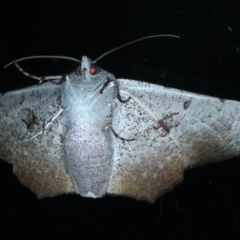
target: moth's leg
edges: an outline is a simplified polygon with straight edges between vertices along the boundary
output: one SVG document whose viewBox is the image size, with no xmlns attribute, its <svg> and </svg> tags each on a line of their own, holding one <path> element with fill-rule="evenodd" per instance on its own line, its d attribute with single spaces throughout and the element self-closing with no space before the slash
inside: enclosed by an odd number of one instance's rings
<svg viewBox="0 0 240 240">
<path fill-rule="evenodd" d="M 108 126 L 107 124 L 107 128 L 111 128 L 110 129 L 116 138 L 118 138 L 123 141 L 131 141 L 135 140 L 134 138 L 128 139 L 124 138 L 120 136 L 119 137 L 119 133 L 118 135 L 114 129 L 113 130 L 112 124 L 113 110 L 112 105 L 111 108 L 111 112 L 109 116 L 109 120 L 110 119 Z"/>
<path fill-rule="evenodd" d="M 109 125 L 110 128 L 115 137 L 118 138 L 123 141 L 134 141 L 135 139 L 134 138 L 128 139 L 122 137 L 117 134 L 113 128 L 112 125 Z"/>
<path fill-rule="evenodd" d="M 113 82 L 115 86 L 117 94 L 116 95 L 117 99 L 122 103 L 125 103 L 129 101 L 131 97 L 127 98 L 129 99 L 123 100 L 120 94 L 119 88 L 116 78 L 112 75 L 108 75 L 110 76 L 107 76 L 106 80 L 102 86 L 101 90 L 100 91 L 101 95 L 102 94 L 104 89 L 109 85 L 109 83 Z"/>
<path fill-rule="evenodd" d="M 34 79 L 38 80 L 40 84 L 41 83 L 44 81 L 52 80 L 62 78 L 62 76 L 61 75 L 57 76 L 58 75 L 54 76 L 45 76 L 41 77 L 33 75 L 27 72 L 20 67 L 18 63 L 14 62 L 15 65 L 18 69 L 20 71 L 25 75 Z"/>
<path fill-rule="evenodd" d="M 100 94 L 102 94 L 104 89 L 109 85 L 109 83 L 113 82 L 111 80 L 107 78 L 105 82 L 103 84 L 100 91 Z M 100 86 L 101 86 L 101 85 L 100 84 Z"/>
</svg>

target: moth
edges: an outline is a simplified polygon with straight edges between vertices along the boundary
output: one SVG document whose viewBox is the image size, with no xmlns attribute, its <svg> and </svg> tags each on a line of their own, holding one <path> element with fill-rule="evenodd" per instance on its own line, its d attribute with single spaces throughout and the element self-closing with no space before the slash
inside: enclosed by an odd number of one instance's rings
<svg viewBox="0 0 240 240">
<path fill-rule="evenodd" d="M 126 79 L 116 79 L 114 75 L 97 66 L 90 58 L 83 56 L 80 64 L 76 71 L 62 76 L 36 77 L 41 83 L 31 87 L 0 94 L 0 158 L 13 165 L 13 171 L 23 184 L 29 187 L 39 198 L 67 193 L 75 193 L 85 197 L 100 198 L 106 194 L 113 195 L 122 195 L 152 202 L 164 193 L 172 189 L 183 180 L 184 171 L 213 162 L 230 159 L 240 155 L 240 102 L 221 99 L 139 81 Z M 19 65 L 15 63 L 19 70 L 28 75 Z"/>
</svg>

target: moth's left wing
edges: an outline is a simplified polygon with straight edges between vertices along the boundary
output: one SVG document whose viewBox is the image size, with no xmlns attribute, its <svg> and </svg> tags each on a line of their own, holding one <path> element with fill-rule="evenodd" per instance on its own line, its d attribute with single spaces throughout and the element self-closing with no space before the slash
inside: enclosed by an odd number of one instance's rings
<svg viewBox="0 0 240 240">
<path fill-rule="evenodd" d="M 50 81 L 42 84 L 6 93 L 0 95 L 0 158 L 8 162 L 13 164 L 13 170 L 15 174 L 21 181 L 25 185 L 29 187 L 40 197 L 57 195 L 63 193 L 67 193 L 74 192 L 73 185 L 66 168 L 63 151 L 63 138 L 65 131 L 63 121 L 61 93 L 61 85 L 58 85 L 57 81 Z"/>
<path fill-rule="evenodd" d="M 114 137 L 112 144 L 114 150 L 113 169 L 108 188 L 107 193 L 111 194 L 131 196 L 140 199 L 144 199 L 150 201 L 154 201 L 157 197 L 165 192 L 170 190 L 183 179 L 183 174 L 184 170 L 216 161 L 224 160 L 240 155 L 240 103 L 235 101 L 223 100 L 207 96 L 192 93 L 138 81 L 118 79 L 119 87 L 121 96 L 130 100 L 125 103 L 118 101 L 114 102 L 112 125 L 113 129 L 119 137 Z"/>
</svg>

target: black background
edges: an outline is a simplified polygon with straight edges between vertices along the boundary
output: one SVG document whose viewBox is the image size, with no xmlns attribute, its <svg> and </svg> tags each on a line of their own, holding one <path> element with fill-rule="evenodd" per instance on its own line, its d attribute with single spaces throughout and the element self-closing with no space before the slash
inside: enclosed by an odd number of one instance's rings
<svg viewBox="0 0 240 240">
<path fill-rule="evenodd" d="M 99 61 L 99 65 L 119 78 L 135 79 L 228 99 L 240 100 L 240 64 L 240 1 L 219 0 L 171 1 L 167 0 L 157 1 L 149 0 L 108 2 L 92 0 L 93 1 L 71 1 L 41 2 L 33 1 L 27 4 L 20 1 L 1 1 L 0 9 L 0 91 L 12 90 L 35 83 L 32 79 L 25 77 L 13 66 L 3 70 L 3 66 L 12 60 L 27 56 L 48 54 L 72 56 L 80 59 L 83 54 L 94 59 L 106 51 L 132 40 L 148 35 L 169 33 L 179 35 L 181 39 L 162 38 L 146 40 L 118 51 Z M 186 172 L 184 182 L 152 204 L 127 198 L 106 196 L 102 199 L 89 199 L 74 195 L 66 195 L 39 200 L 28 188 L 22 186 L 18 179 L 12 173 L 12 166 L 2 161 L 0 163 L 0 239 L 214 239 L 240 239 L 240 158 L 224 162 L 203 167 Z M 67 73 L 75 68 L 77 64 L 67 61 L 33 60 L 20 63 L 26 70 L 37 75 L 50 75 Z"/>
</svg>

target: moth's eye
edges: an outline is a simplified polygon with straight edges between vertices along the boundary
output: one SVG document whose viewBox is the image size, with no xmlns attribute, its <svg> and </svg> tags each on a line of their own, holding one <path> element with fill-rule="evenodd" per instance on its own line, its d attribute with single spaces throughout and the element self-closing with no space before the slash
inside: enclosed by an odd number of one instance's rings
<svg viewBox="0 0 240 240">
<path fill-rule="evenodd" d="M 91 65 L 91 66 L 89 71 L 91 75 L 97 75 L 99 72 L 99 68 L 95 65 Z"/>
<path fill-rule="evenodd" d="M 81 75 L 82 74 L 81 67 L 78 67 L 76 71 L 77 75 Z"/>
</svg>

